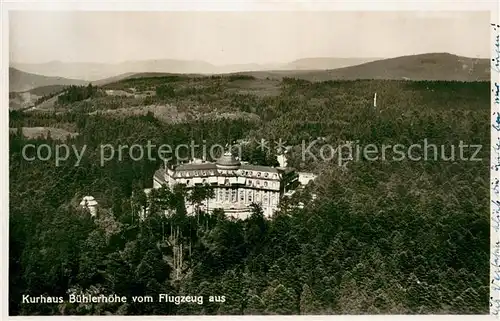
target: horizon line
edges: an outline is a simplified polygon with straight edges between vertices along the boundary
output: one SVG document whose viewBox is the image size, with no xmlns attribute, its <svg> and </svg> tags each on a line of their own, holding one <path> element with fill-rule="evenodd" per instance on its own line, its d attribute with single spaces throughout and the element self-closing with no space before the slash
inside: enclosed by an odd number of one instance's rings
<svg viewBox="0 0 500 321">
<path fill-rule="evenodd" d="M 421 53 L 406 54 L 389 57 L 350 57 L 328 56 L 312 56 L 299 58 L 285 62 L 266 62 L 262 63 L 250 62 L 233 63 L 223 64 L 215 64 L 206 60 L 194 59 L 170 58 L 149 58 L 134 60 L 125 60 L 117 62 L 82 61 L 71 61 L 53 60 L 42 62 L 29 62 L 9 61 L 9 67 L 12 67 L 12 64 L 39 65 L 54 63 L 69 64 L 92 64 L 117 65 L 133 62 L 158 61 L 166 60 L 192 62 L 200 62 L 209 64 L 215 67 L 220 67 L 236 65 L 248 65 L 252 64 L 257 65 L 272 65 L 287 64 L 306 59 L 369 59 L 380 60 L 391 59 L 400 57 L 415 56 L 429 54 L 447 54 L 463 58 L 478 59 L 490 59 L 490 56 L 486 57 L 482 57 L 478 56 L 474 57 L 468 56 L 463 56 L 458 54 L 447 52 L 423 52 Z"/>
</svg>

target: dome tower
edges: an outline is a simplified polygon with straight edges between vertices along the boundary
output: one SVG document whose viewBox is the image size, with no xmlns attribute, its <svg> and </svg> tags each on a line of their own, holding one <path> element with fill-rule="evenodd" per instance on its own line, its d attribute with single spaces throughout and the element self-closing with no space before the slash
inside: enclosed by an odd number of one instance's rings
<svg viewBox="0 0 500 321">
<path fill-rule="evenodd" d="M 225 152 L 216 162 L 216 164 L 217 168 L 221 169 L 230 170 L 235 170 L 239 168 L 241 164 L 239 160 L 234 157 L 232 153 L 229 152 Z"/>
</svg>

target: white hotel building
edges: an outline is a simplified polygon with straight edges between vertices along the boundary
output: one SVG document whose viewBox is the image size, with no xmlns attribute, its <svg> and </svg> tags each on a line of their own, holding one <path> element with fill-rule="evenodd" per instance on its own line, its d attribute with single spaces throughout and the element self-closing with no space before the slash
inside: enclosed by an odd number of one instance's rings
<svg viewBox="0 0 500 321">
<path fill-rule="evenodd" d="M 214 189 L 215 198 L 208 200 L 209 211 L 217 208 L 223 209 L 226 215 L 244 219 L 250 214 L 250 204 L 256 203 L 261 205 L 265 216 L 271 216 L 278 207 L 280 199 L 285 193 L 292 191 L 299 185 L 298 174 L 291 169 L 252 165 L 240 161 L 227 152 L 214 163 L 199 160 L 184 164 L 170 166 L 166 164 L 165 167 L 156 171 L 153 180 L 153 188 L 159 188 L 165 184 L 171 188 L 177 184 L 184 184 L 188 189 L 200 184 L 210 184 Z M 188 213 L 193 210 L 188 205 Z"/>
</svg>

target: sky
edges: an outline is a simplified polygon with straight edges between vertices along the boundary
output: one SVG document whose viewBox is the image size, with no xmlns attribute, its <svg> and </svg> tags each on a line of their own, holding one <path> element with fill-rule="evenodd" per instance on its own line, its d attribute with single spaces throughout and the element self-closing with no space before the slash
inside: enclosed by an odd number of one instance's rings
<svg viewBox="0 0 500 321">
<path fill-rule="evenodd" d="M 9 42 L 10 60 L 19 63 L 42 63 L 51 61 L 115 63 L 134 60 L 165 59 L 200 60 L 217 65 L 248 63 L 286 63 L 297 59 L 313 57 L 384 58 L 432 52 L 447 52 L 463 56 L 489 58 L 490 46 L 489 12 L 339 12 L 150 12 L 28 11 L 10 11 L 9 16 Z"/>
</svg>

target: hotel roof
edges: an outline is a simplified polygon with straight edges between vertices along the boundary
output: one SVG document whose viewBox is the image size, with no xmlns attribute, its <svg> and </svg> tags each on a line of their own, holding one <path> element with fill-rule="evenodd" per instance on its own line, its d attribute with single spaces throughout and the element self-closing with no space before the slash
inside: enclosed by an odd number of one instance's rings
<svg viewBox="0 0 500 321">
<path fill-rule="evenodd" d="M 247 170 L 256 171 L 269 172 L 278 173 L 279 171 L 277 168 L 269 166 L 254 165 L 248 164 L 242 164 L 240 167 L 240 169 Z"/>
<path fill-rule="evenodd" d="M 214 163 L 210 163 L 206 162 L 208 163 L 197 163 L 181 164 L 175 167 L 175 171 L 190 170 L 203 170 L 203 169 L 207 170 L 212 169 L 216 169 L 216 164 Z"/>
<path fill-rule="evenodd" d="M 197 170 L 213 170 L 217 169 L 216 163 L 191 163 L 189 164 L 182 164 L 175 167 L 174 171 Z M 256 171 L 277 173 L 281 171 L 275 167 L 247 164 L 241 164 L 237 169 Z"/>
</svg>

